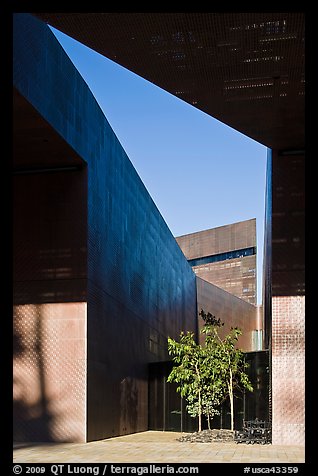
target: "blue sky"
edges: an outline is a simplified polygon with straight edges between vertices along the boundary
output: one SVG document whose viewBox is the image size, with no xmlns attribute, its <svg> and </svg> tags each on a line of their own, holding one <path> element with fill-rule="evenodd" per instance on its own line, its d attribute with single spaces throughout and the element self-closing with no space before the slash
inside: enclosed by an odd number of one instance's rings
<svg viewBox="0 0 318 476">
<path fill-rule="evenodd" d="M 258 287 L 258 303 L 261 303 L 261 289 L 264 223 L 265 178 L 267 148 L 211 117 L 74 40 L 52 28 L 52 30 L 89 87 L 122 145 L 165 220 L 174 236 L 195 232 L 253 218 L 257 219 Z"/>
</svg>

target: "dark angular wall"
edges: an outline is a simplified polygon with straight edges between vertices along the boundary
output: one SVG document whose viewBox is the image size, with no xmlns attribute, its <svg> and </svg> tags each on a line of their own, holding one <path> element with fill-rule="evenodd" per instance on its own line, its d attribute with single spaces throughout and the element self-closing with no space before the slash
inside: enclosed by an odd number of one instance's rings
<svg viewBox="0 0 318 476">
<path fill-rule="evenodd" d="M 14 20 L 14 84 L 18 91 L 31 103 L 87 164 L 88 187 L 87 208 L 87 224 L 88 228 L 87 255 L 87 441 L 148 429 L 148 363 L 167 359 L 166 340 L 168 335 L 176 338 L 181 330 L 195 330 L 196 314 L 195 276 L 172 235 L 87 86 L 47 26 L 27 14 L 16 14 Z"/>
<path fill-rule="evenodd" d="M 123 434 L 147 429 L 147 381 L 148 369 L 146 363 L 166 359 L 166 335 L 177 337 L 181 329 L 194 329 L 196 310 L 195 283 L 194 274 L 114 134 L 105 141 L 105 160 L 92 161 L 89 176 L 88 218 L 89 222 L 88 303 L 88 438 Z"/>
</svg>

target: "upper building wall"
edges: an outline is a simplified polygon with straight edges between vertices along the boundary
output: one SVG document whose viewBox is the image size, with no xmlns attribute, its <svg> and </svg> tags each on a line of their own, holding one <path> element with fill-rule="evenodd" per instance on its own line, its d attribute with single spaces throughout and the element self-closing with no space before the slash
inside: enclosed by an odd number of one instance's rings
<svg viewBox="0 0 318 476">
<path fill-rule="evenodd" d="M 251 304 L 256 304 L 256 255 L 222 261 L 193 267 L 195 274 L 205 280 L 221 288 Z"/>
<path fill-rule="evenodd" d="M 188 260 L 200 257 L 209 256 L 234 250 L 238 250 L 256 246 L 256 219 L 253 219 L 222 226 L 177 237 L 176 239 L 184 254 Z"/>
<path fill-rule="evenodd" d="M 256 219 L 252 219 L 178 237 L 176 239 L 183 252 L 191 265 L 196 275 L 209 282 L 252 304 L 256 304 L 257 300 L 257 293 L 256 284 L 257 280 L 256 267 Z"/>
</svg>

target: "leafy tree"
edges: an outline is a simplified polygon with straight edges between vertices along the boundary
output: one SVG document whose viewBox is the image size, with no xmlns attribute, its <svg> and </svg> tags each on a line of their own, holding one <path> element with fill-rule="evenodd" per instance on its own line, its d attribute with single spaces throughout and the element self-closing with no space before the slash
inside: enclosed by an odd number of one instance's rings
<svg viewBox="0 0 318 476">
<path fill-rule="evenodd" d="M 202 375 L 202 362 L 201 347 L 195 342 L 194 333 L 188 331 L 185 335 L 182 331 L 180 337 L 180 343 L 168 337 L 168 353 L 173 356 L 173 361 L 178 365 L 173 368 L 167 380 L 169 382 L 175 382 L 179 384 L 176 390 L 188 401 L 187 410 L 192 417 L 198 416 L 199 420 L 199 431 L 201 431 L 202 405 L 202 394 L 203 390 Z"/>
<path fill-rule="evenodd" d="M 203 414 L 207 417 L 208 427 L 211 430 L 210 422 L 214 416 L 220 414 L 218 408 L 224 399 L 224 393 L 223 370 L 220 359 L 220 350 L 217 337 L 216 329 L 224 325 L 222 322 L 210 313 L 205 313 L 202 309 L 199 314 L 204 320 L 205 324 L 200 333 L 205 334 L 205 343 L 203 347 L 206 356 L 205 363 L 208 369 L 204 395 Z"/>
<path fill-rule="evenodd" d="M 168 377 L 167 382 L 174 382 L 178 384 L 177 390 L 187 402 L 187 411 L 193 417 L 198 417 L 199 432 L 202 430 L 202 414 L 207 417 L 209 430 L 211 419 L 219 413 L 218 406 L 229 396 L 231 411 L 231 429 L 234 430 L 234 389 L 241 386 L 251 391 L 253 390 L 245 370 L 247 366 L 244 360 L 243 352 L 236 346 L 239 337 L 242 333 L 240 329 L 234 328 L 222 339 L 219 335 L 219 328 L 225 324 L 211 314 L 202 310 L 199 314 L 204 321 L 204 325 L 200 332 L 205 335 L 204 346 L 196 343 L 193 332 L 180 333 L 180 343 L 168 337 L 168 351 L 172 358 L 175 365 Z"/>
<path fill-rule="evenodd" d="M 180 342 L 175 341 L 174 339 L 168 338 L 168 353 L 173 356 L 173 361 L 178 365 L 174 366 L 167 380 L 169 382 L 175 382 L 178 384 L 177 391 L 187 400 L 187 411 L 193 417 L 198 417 L 198 423 L 199 431 L 202 431 L 202 415 L 207 415 L 210 427 L 210 417 L 217 413 L 216 407 L 220 405 L 222 383 L 217 373 L 217 368 L 211 367 L 211 353 L 207 351 L 206 347 L 196 343 L 192 332 L 181 332 L 180 337 Z"/>
<path fill-rule="evenodd" d="M 199 332 L 204 333 L 208 333 L 207 330 L 208 328 L 209 332 L 211 330 L 211 326 L 217 328 L 225 325 L 221 321 L 219 317 L 217 320 L 216 316 L 212 315 L 210 312 L 206 313 L 202 308 L 199 314 L 203 320 L 204 322 L 204 328 Z"/>
<path fill-rule="evenodd" d="M 211 422 L 214 416 L 220 414 L 219 408 L 222 401 L 223 390 L 222 389 L 222 381 L 220 377 L 215 375 L 215 371 L 213 376 L 209 373 L 202 397 L 202 413 L 206 416 L 208 424 L 208 429 L 211 430 Z"/>
<path fill-rule="evenodd" d="M 198 417 L 199 432 L 202 428 L 202 415 L 207 416 L 208 426 L 210 430 L 210 423 L 214 416 L 219 413 L 218 408 L 223 398 L 223 389 L 224 385 L 221 373 L 222 367 L 218 358 L 217 353 L 219 349 L 216 345 L 212 346 L 210 341 L 213 337 L 207 336 L 204 347 L 195 342 L 193 333 L 189 332 L 185 333 L 181 331 L 180 338 L 180 343 L 168 337 L 168 353 L 173 356 L 173 360 L 177 365 L 173 367 L 167 381 L 178 383 L 177 391 L 186 399 L 188 413 L 193 417 Z M 218 320 L 213 320 L 213 316 L 208 313 L 209 323 L 214 325 L 218 324 L 221 325 Z"/>
<path fill-rule="evenodd" d="M 202 309 L 199 314 L 205 322 L 201 332 L 206 334 L 206 345 L 210 350 L 213 355 L 217 356 L 219 369 L 220 372 L 223 377 L 223 391 L 226 399 L 227 395 L 230 401 L 231 421 L 231 430 L 234 431 L 234 390 L 237 388 L 245 388 L 250 391 L 254 390 L 245 371 L 248 366 L 244 359 L 244 355 L 241 349 L 237 348 L 237 342 L 242 333 L 240 329 L 236 327 L 231 329 L 229 333 L 221 340 L 217 329 L 225 324 L 210 313 L 205 313 Z M 219 347 L 219 352 L 214 349 Z"/>
<path fill-rule="evenodd" d="M 230 400 L 231 422 L 231 430 L 234 430 L 234 392 L 235 388 L 241 388 L 243 387 L 252 392 L 253 388 L 247 374 L 245 372 L 248 366 L 244 359 L 244 355 L 241 349 L 237 348 L 236 345 L 240 335 L 242 335 L 242 331 L 238 328 L 231 328 L 230 333 L 222 340 L 219 341 L 223 349 L 223 357 L 222 361 L 223 365 L 224 377 L 226 381 L 227 390 L 227 394 Z"/>
</svg>

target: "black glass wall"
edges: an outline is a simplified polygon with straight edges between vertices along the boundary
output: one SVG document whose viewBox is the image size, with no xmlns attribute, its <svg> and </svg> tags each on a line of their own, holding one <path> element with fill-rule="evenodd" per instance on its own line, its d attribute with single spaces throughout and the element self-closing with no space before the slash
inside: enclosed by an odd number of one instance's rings
<svg viewBox="0 0 318 476">
<path fill-rule="evenodd" d="M 235 429 L 241 429 L 243 425 L 243 420 L 252 420 L 256 419 L 268 421 L 269 417 L 269 355 L 268 351 L 259 351 L 257 352 L 250 352 L 245 354 L 245 360 L 248 365 L 247 373 L 252 384 L 253 388 L 253 393 L 246 390 L 236 390 L 234 398 L 234 425 Z M 215 428 L 220 428 L 229 429 L 231 425 L 230 405 L 228 400 L 223 403 L 220 411 L 220 415 L 215 417 L 212 426 Z"/>
<path fill-rule="evenodd" d="M 149 410 L 148 419 L 150 430 L 164 431 L 189 432 L 193 432 L 197 431 L 197 419 L 190 417 L 186 411 L 185 401 L 181 398 L 180 394 L 176 391 L 177 385 L 173 383 L 167 383 L 167 378 L 172 369 L 172 362 L 165 362 L 151 363 L 149 366 L 149 402 L 148 406 Z"/>
<path fill-rule="evenodd" d="M 167 378 L 172 368 L 173 362 L 160 362 L 149 365 L 149 429 L 153 430 L 174 431 L 194 432 L 198 430 L 198 423 L 197 418 L 190 417 L 186 410 L 186 403 L 176 391 L 177 384 L 166 383 Z M 250 352 L 245 354 L 245 360 L 249 365 L 247 373 L 252 384 L 254 392 L 236 390 L 234 408 L 234 425 L 235 429 L 241 429 L 243 425 L 243 420 L 252 420 L 256 419 L 268 421 L 269 415 L 269 355 L 268 351 L 261 351 L 257 352 Z M 214 417 L 210 428 L 217 428 L 230 429 L 231 425 L 231 416 L 228 398 L 222 405 L 220 409 L 220 415 Z M 208 429 L 207 421 L 203 418 L 202 425 L 202 429 Z"/>
</svg>

